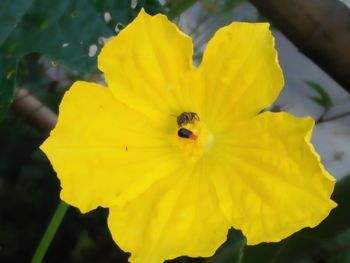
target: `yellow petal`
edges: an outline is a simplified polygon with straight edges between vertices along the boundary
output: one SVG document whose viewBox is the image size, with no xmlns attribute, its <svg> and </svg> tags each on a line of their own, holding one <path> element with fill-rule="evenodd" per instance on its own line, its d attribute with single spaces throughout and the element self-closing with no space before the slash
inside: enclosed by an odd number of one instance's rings
<svg viewBox="0 0 350 263">
<path fill-rule="evenodd" d="M 192 61 L 193 48 L 191 39 L 183 33 L 163 15 L 159 14 L 154 16 L 149 16 L 142 9 L 136 19 L 107 43 L 102 50 L 98 58 L 98 65 L 101 71 L 103 71 L 108 85 L 117 98 L 137 110 L 144 113 L 151 118 L 156 120 L 160 119 L 167 118 L 173 114 L 181 114 L 179 102 L 180 97 L 184 96 L 183 92 L 179 92 L 182 88 L 189 71 L 193 70 Z"/>
<path fill-rule="evenodd" d="M 220 150 L 222 154 L 220 159 L 210 164 L 219 172 L 211 175 L 212 180 L 215 185 L 220 201 L 221 208 L 234 227 L 242 230 L 250 245 L 266 242 L 276 242 L 305 227 L 315 227 L 323 220 L 336 205 L 330 198 L 336 181 L 328 173 L 320 162 L 320 158 L 310 143 L 311 132 L 314 124 L 312 118 L 297 118 L 285 113 L 276 113 L 266 112 L 246 121 L 232 126 L 232 132 L 221 138 Z"/>
<path fill-rule="evenodd" d="M 201 88 L 206 94 L 203 112 L 203 118 L 207 119 L 207 122 L 213 125 L 224 125 L 232 121 L 246 119 L 255 115 L 264 108 L 271 105 L 278 95 L 284 83 L 282 72 L 278 63 L 276 50 L 274 48 L 274 39 L 269 29 L 269 24 L 265 23 L 246 23 L 234 22 L 228 26 L 221 28 L 209 42 L 204 54 L 202 63 L 199 68 L 204 84 Z"/>
<path fill-rule="evenodd" d="M 155 181 L 172 172 L 178 167 L 178 158 L 169 144 L 169 140 L 163 130 L 143 115 L 137 113 L 115 99 L 109 88 L 106 88 L 96 84 L 84 82 L 76 82 L 65 95 L 61 104 L 58 122 L 55 128 L 41 147 L 50 160 L 60 180 L 62 189 L 61 198 L 68 203 L 77 207 L 84 212 L 91 210 L 98 206 L 109 206 L 128 201 L 141 193 Z"/>
<path fill-rule="evenodd" d="M 160 263 L 166 260 L 185 255 L 195 257 L 201 256 L 206 257 L 211 256 L 215 251 L 226 239 L 229 224 L 220 210 L 216 194 L 207 174 L 205 163 L 200 163 L 192 168 L 185 166 L 173 175 L 158 182 L 140 197 L 124 206 L 111 208 L 108 222 L 113 238 L 122 249 L 132 253 L 132 257 L 128 260 L 133 263 L 142 263 L 147 262 Z"/>
</svg>

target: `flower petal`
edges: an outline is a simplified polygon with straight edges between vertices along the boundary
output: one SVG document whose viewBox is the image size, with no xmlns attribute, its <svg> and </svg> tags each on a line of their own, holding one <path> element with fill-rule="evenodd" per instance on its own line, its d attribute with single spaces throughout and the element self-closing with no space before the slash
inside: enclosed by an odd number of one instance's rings
<svg viewBox="0 0 350 263">
<path fill-rule="evenodd" d="M 60 106 L 60 112 L 58 122 L 50 136 L 41 147 L 50 160 L 61 182 L 62 189 L 61 198 L 68 203 L 80 208 L 81 212 L 86 212 L 98 206 L 109 206 L 125 202 L 141 193 L 157 180 L 171 172 L 178 167 L 179 160 L 174 150 L 169 145 L 167 136 L 146 117 L 137 113 L 115 99 L 109 89 L 96 84 L 84 82 L 76 82 L 65 95 Z"/>
<path fill-rule="evenodd" d="M 108 85 L 117 98 L 136 110 L 144 113 L 152 119 L 156 120 L 164 117 L 168 118 L 170 114 L 178 114 L 179 109 L 178 96 L 184 96 L 179 90 L 182 89 L 184 79 L 188 72 L 193 69 L 192 60 L 193 47 L 191 39 L 183 33 L 163 15 L 151 16 L 141 10 L 136 19 L 105 45 L 98 58 L 98 65 L 101 71 L 103 71 Z"/>
<path fill-rule="evenodd" d="M 166 260 L 185 255 L 195 257 L 201 256 L 206 257 L 211 256 L 220 245 L 226 240 L 229 223 L 221 213 L 215 191 L 205 172 L 204 163 L 192 169 L 181 169 L 175 174 L 158 182 L 140 197 L 124 206 L 110 208 L 110 213 L 108 221 L 109 228 L 116 243 L 124 250 L 133 253 L 129 262 L 138 263 L 149 262 L 160 263 Z"/>
<path fill-rule="evenodd" d="M 264 108 L 270 106 L 279 94 L 284 83 L 282 72 L 278 63 L 277 53 L 274 47 L 274 39 L 269 29 L 269 24 L 265 23 L 248 23 L 234 22 L 228 26 L 221 28 L 208 43 L 199 69 L 201 73 L 205 87 L 206 97 L 204 113 L 209 122 L 226 124 L 228 120 L 238 120 L 246 119 L 255 115 Z"/>
<path fill-rule="evenodd" d="M 335 184 L 335 179 L 331 177 L 320 162 L 320 159 L 310 142 L 311 133 L 314 123 L 311 118 L 297 118 L 285 113 L 276 113 L 266 112 L 250 120 L 234 125 L 232 133 L 222 140 L 221 146 L 222 158 L 211 165 L 216 167 L 220 172 L 211 176 L 219 197 L 222 210 L 235 228 L 242 230 L 250 245 L 266 242 L 276 242 L 305 227 L 315 227 L 323 220 L 336 205 L 330 198 Z"/>
</svg>

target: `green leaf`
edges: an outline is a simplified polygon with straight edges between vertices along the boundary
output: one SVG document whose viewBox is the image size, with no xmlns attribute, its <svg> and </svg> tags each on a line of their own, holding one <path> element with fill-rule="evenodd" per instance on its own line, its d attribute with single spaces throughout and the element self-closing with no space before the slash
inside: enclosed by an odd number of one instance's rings
<svg viewBox="0 0 350 263">
<path fill-rule="evenodd" d="M 86 73 L 97 72 L 96 63 L 96 57 L 89 57 L 88 52 L 91 45 L 98 45 L 98 41 L 100 37 L 110 37 L 114 32 L 108 28 L 103 20 L 103 13 L 99 13 L 89 1 L 85 0 L 68 1 L 70 0 L 51 1 L 37 0 L 32 6 L 25 15 L 15 31 L 11 35 L 6 42 L 4 46 L 5 54 L 9 55 L 11 59 L 19 59 L 29 53 L 36 52 L 46 56 L 60 64 L 63 64 L 73 70 Z"/>
<path fill-rule="evenodd" d="M 114 29 L 118 22 L 127 25 L 136 15 L 141 6 L 151 13 L 159 11 L 161 6 L 157 0 L 147 0 L 139 1 L 139 5 L 136 9 L 132 9 L 129 0 L 107 0 L 103 1 L 95 0 L 38 0 L 34 1 L 20 0 L 2 0 L 0 15 L 8 10 L 14 10 L 18 9 L 18 13 L 14 12 L 13 18 L 7 23 L 0 23 L 0 32 L 4 32 L 0 39 L 5 40 L 0 47 L 1 60 L 0 71 L 0 121 L 4 116 L 13 97 L 17 63 L 24 56 L 30 53 L 39 53 L 64 66 L 69 70 L 83 74 L 98 73 L 96 57 L 103 44 L 101 40 L 106 39 L 116 34 Z M 104 20 L 104 12 L 109 12 L 112 18 L 107 24 Z M 99 48 L 95 54 L 89 54 L 89 49 L 93 45 Z"/>
<path fill-rule="evenodd" d="M 231 263 L 240 262 L 241 259 L 244 253 L 244 250 L 246 246 L 246 239 L 242 236 L 241 232 L 239 232 L 233 229 L 232 228 L 229 232 L 227 241 L 224 245 L 219 248 L 215 255 L 205 260 L 204 263 Z"/>
<path fill-rule="evenodd" d="M 316 92 L 318 96 L 317 97 L 313 96 L 308 97 L 315 102 L 317 104 L 325 108 L 325 109 L 329 109 L 332 105 L 333 107 L 333 103 L 329 95 L 321 85 L 315 82 L 311 81 L 305 81 L 306 85 Z"/>
<path fill-rule="evenodd" d="M 33 1 L 34 0 L 1 0 L 0 3 L 0 46 L 5 41 L 9 34 L 13 31 L 20 20 L 27 10 L 31 5 Z"/>
<path fill-rule="evenodd" d="M 153 15 L 158 13 L 162 13 L 166 14 L 166 11 L 164 7 L 160 3 L 158 0 L 138 0 L 138 8 L 144 7 L 149 14 Z"/>
<path fill-rule="evenodd" d="M 1 54 L 1 49 L 0 52 L 0 122 L 3 116 L 5 116 L 9 106 L 12 101 L 14 94 L 15 81 L 16 69 L 16 62 L 7 62 L 3 54 Z"/>
</svg>

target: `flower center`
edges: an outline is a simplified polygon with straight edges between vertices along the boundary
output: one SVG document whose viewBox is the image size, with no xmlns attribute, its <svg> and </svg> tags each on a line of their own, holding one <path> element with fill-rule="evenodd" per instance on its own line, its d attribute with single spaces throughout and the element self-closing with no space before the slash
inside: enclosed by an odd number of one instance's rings
<svg viewBox="0 0 350 263">
<path fill-rule="evenodd" d="M 198 114 L 191 112 L 182 112 L 177 118 L 178 129 L 177 129 L 175 137 L 175 143 L 187 159 L 196 159 L 202 155 L 206 152 L 210 150 L 214 142 L 214 137 L 207 128 L 204 122 L 200 120 Z"/>
</svg>

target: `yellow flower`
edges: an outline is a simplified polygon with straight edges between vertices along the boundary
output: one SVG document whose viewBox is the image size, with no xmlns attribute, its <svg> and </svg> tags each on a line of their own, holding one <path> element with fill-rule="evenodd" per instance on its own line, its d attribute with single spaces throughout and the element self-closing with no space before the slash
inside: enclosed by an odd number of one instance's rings
<svg viewBox="0 0 350 263">
<path fill-rule="evenodd" d="M 276 242 L 305 227 L 316 227 L 336 205 L 330 198 L 335 182 L 323 166 L 310 141 L 314 121 L 310 118 L 297 118 L 287 113 L 259 112 L 273 103 L 282 88 L 284 80 L 278 61 L 273 39 L 267 23 L 233 23 L 219 30 L 208 44 L 202 62 L 197 69 L 192 63 L 193 46 L 190 38 L 181 32 L 162 15 L 149 16 L 142 10 L 137 18 L 118 35 L 105 45 L 98 58 L 98 66 L 104 73 L 108 87 L 81 81 L 76 82 L 64 96 L 57 125 L 41 148 L 47 154 L 61 182 L 61 199 L 85 212 L 100 206 L 110 208 L 108 223 L 114 240 L 122 249 L 131 253 L 130 262 L 157 263 L 183 255 L 210 257 L 226 239 L 227 232 L 230 227 L 242 230 L 250 245 L 266 242 Z"/>
</svg>

